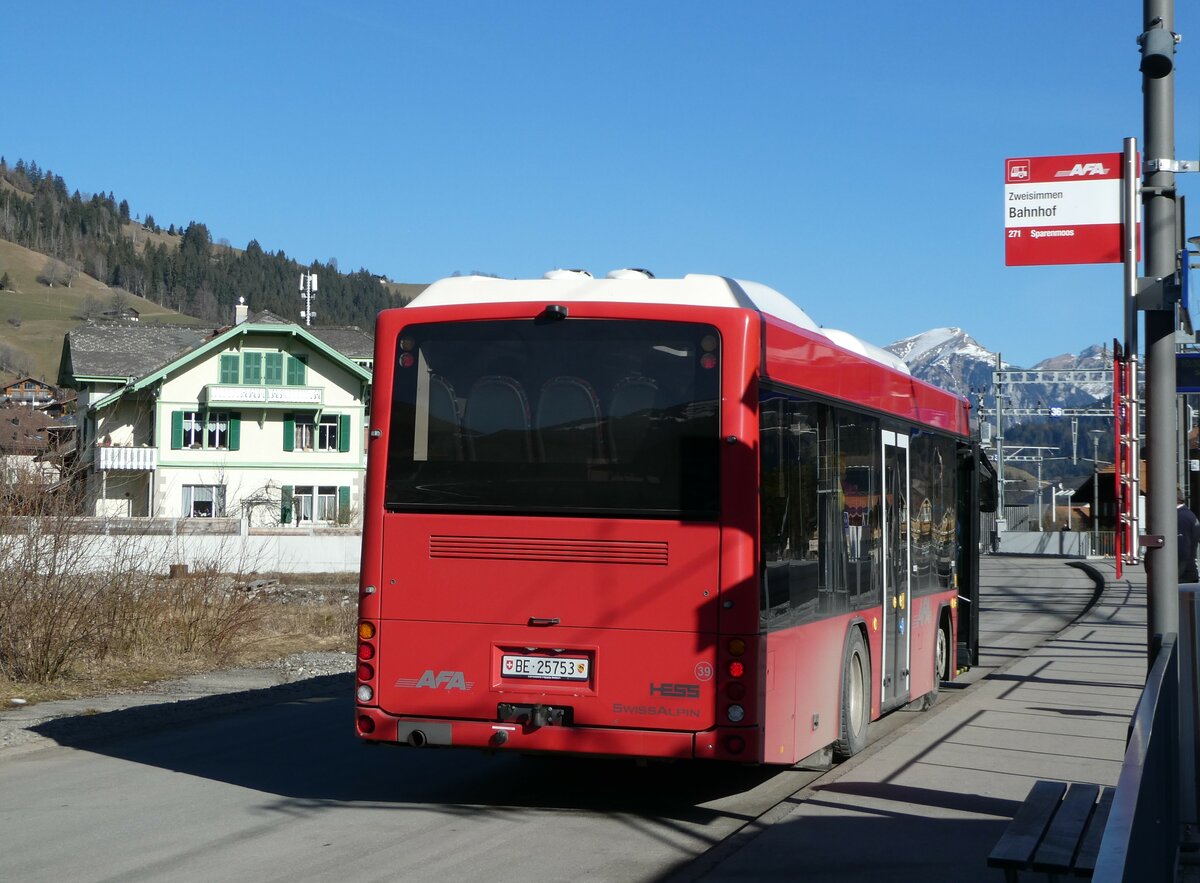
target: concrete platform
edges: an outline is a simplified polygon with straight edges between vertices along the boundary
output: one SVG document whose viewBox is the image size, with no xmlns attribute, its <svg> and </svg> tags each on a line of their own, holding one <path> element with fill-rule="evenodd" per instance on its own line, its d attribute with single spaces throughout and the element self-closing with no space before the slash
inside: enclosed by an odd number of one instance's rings
<svg viewBox="0 0 1200 883">
<path fill-rule="evenodd" d="M 981 665 L 942 694 L 937 705 L 910 726 L 875 743 L 812 788 L 801 791 L 679 877 L 711 881 L 758 880 L 851 881 L 951 881 L 1004 880 L 1001 871 L 988 869 L 985 859 L 1036 779 L 1115 785 L 1123 757 L 1128 724 L 1144 684 L 1147 669 L 1145 576 L 1141 567 L 1128 568 L 1118 582 L 1111 560 L 1070 565 L 1062 559 L 995 556 L 986 560 L 981 615 Z M 1017 627 L 988 631 L 1018 593 L 1026 604 L 1033 598 L 1033 613 L 1019 615 Z"/>
</svg>

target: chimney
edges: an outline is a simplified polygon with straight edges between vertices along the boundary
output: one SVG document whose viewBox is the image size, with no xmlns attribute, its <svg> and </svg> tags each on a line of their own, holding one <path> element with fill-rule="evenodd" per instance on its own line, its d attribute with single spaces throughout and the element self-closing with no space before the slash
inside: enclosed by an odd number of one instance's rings
<svg viewBox="0 0 1200 883">
<path fill-rule="evenodd" d="M 246 321 L 248 317 L 248 307 L 246 306 L 244 297 L 239 297 L 238 303 L 235 307 L 235 320 L 234 324 L 240 324 Z"/>
</svg>

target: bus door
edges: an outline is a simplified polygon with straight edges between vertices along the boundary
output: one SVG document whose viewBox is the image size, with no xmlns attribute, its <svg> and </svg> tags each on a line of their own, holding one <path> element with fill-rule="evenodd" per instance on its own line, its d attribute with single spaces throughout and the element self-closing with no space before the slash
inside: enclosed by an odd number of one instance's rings
<svg viewBox="0 0 1200 883">
<path fill-rule="evenodd" d="M 909 459 L 908 435 L 884 430 L 882 436 L 884 490 L 882 524 L 883 624 L 882 638 L 881 708 L 887 708 L 906 700 L 909 689 L 910 637 L 908 623 L 910 600 Z"/>
</svg>

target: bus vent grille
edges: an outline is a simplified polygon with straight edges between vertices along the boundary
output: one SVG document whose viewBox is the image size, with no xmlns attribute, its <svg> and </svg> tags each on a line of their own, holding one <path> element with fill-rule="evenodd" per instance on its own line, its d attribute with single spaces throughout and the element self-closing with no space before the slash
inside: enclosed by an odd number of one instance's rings
<svg viewBox="0 0 1200 883">
<path fill-rule="evenodd" d="M 491 537 L 431 535 L 429 544 L 430 558 L 478 559 L 574 562 L 585 563 L 666 566 L 669 558 L 668 542 L 581 540 L 542 538 Z"/>
</svg>

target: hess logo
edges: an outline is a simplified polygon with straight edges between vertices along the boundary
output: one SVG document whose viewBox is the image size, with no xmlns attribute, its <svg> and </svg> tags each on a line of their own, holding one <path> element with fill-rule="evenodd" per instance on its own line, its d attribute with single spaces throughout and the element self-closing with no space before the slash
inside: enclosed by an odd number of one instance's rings
<svg viewBox="0 0 1200 883">
<path fill-rule="evenodd" d="M 1066 177 L 1102 176 L 1108 174 L 1109 170 L 1102 163 L 1096 162 L 1091 163 L 1077 163 L 1070 169 L 1059 170 L 1055 173 L 1055 177 L 1061 178 Z"/>
<path fill-rule="evenodd" d="M 688 698 L 695 699 L 700 698 L 700 686 L 696 684 L 677 684 L 669 683 L 655 684 L 651 683 L 649 689 L 650 695 L 668 698 Z"/>
</svg>

